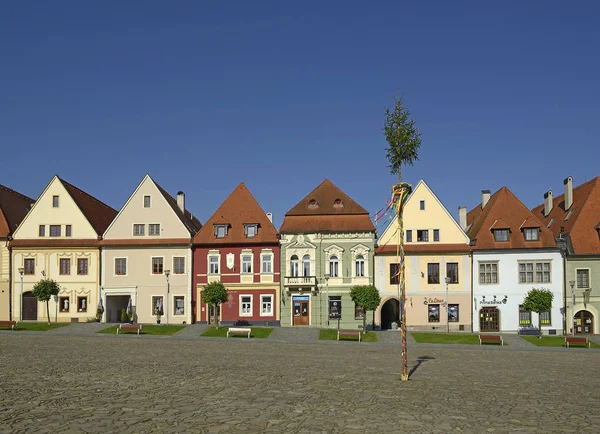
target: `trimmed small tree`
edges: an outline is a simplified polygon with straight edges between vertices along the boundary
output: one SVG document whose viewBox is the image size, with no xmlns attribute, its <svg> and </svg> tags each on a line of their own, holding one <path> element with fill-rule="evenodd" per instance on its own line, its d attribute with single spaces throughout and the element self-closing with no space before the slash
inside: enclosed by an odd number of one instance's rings
<svg viewBox="0 0 600 434">
<path fill-rule="evenodd" d="M 57 282 L 52 279 L 42 279 L 35 284 L 32 291 L 37 300 L 42 302 L 46 302 L 48 323 L 49 324 L 51 323 L 50 319 L 49 308 L 49 301 L 53 296 L 57 296 L 60 290 L 60 287 Z"/>
<path fill-rule="evenodd" d="M 551 311 L 553 299 L 553 294 L 550 290 L 543 288 L 538 289 L 533 287 L 527 294 L 523 302 L 523 308 L 532 312 L 536 312 L 538 315 L 538 329 L 539 331 L 538 338 L 541 338 L 541 313 Z"/>
<path fill-rule="evenodd" d="M 211 282 L 204 286 L 203 294 L 202 296 L 204 301 L 210 306 L 214 306 L 215 310 L 216 326 L 217 330 L 219 326 L 219 305 L 227 300 L 227 290 L 223 284 L 219 281 Z"/>
<path fill-rule="evenodd" d="M 350 294 L 351 298 L 355 304 L 363 309 L 363 333 L 366 333 L 366 315 L 367 311 L 373 311 L 373 330 L 375 326 L 375 309 L 379 306 L 381 299 L 378 289 L 372 285 L 358 285 L 351 288 Z"/>
</svg>

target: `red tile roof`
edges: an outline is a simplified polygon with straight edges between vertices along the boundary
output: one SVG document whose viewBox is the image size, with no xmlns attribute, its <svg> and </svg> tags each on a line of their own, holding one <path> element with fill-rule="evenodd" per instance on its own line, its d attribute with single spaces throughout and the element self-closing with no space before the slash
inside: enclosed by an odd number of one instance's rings
<svg viewBox="0 0 600 434">
<path fill-rule="evenodd" d="M 573 202 L 569 210 L 565 210 L 564 194 L 553 197 L 553 207 L 548 216 L 544 216 L 544 203 L 531 210 L 535 216 L 542 221 L 544 228 L 548 226 L 550 231 L 557 237 L 561 235 L 561 227 L 563 236 L 568 236 L 575 254 L 600 254 L 600 236 L 596 227 L 600 220 L 600 177 L 596 177 L 589 181 L 573 188 Z M 564 221 L 571 211 L 569 219 Z"/>
<path fill-rule="evenodd" d="M 279 243 L 277 231 L 261 207 L 242 181 L 225 200 L 194 237 L 193 244 L 246 244 Z M 227 224 L 229 227 L 227 235 L 223 238 L 217 238 L 215 234 L 215 224 Z M 246 237 L 244 224 L 258 224 L 258 231 L 255 237 L 250 238 Z"/>
<path fill-rule="evenodd" d="M 297 233 L 316 232 L 333 232 L 376 231 L 367 211 L 330 181 L 326 179 L 290 210 L 286 214 L 279 232 Z"/>
<path fill-rule="evenodd" d="M 0 184 L 0 238 L 6 238 L 12 234 L 27 214 L 36 200 L 30 198 Z"/>
<path fill-rule="evenodd" d="M 191 214 L 189 210 L 185 209 L 185 212 L 182 212 L 177 203 L 177 200 L 172 197 L 168 192 L 155 182 L 155 184 L 161 193 L 189 232 L 192 237 L 202 228 L 202 224 L 196 217 Z"/>
<path fill-rule="evenodd" d="M 557 249 L 553 234 L 544 226 L 540 224 L 539 241 L 526 241 L 522 230 L 522 224 L 528 220 L 532 224 L 536 219 L 528 208 L 506 187 L 502 187 L 491 196 L 484 209 L 479 205 L 467 214 L 468 235 L 474 250 L 509 249 L 542 248 L 552 248 Z M 499 225 L 504 229 L 510 229 L 509 242 L 496 242 L 491 228 L 500 229 Z M 499 220 L 503 223 L 498 225 Z"/>
</svg>

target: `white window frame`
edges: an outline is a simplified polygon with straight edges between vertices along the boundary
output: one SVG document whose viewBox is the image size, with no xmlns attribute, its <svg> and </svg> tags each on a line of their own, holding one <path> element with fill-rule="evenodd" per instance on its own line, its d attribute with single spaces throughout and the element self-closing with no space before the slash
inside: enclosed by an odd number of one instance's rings
<svg viewBox="0 0 600 434">
<path fill-rule="evenodd" d="M 301 264 L 302 262 L 302 276 L 304 277 L 308 277 L 312 275 L 311 273 L 312 267 L 312 260 L 310 255 L 308 254 L 306 254 L 302 256 Z M 308 262 L 308 274 L 305 274 L 305 263 Z M 308 258 L 308 261 L 305 261 L 305 258 Z"/>
<path fill-rule="evenodd" d="M 589 268 L 576 268 L 575 273 L 575 279 L 576 285 L 575 283 L 575 288 L 580 289 L 588 289 L 590 288 L 591 276 L 591 269 Z M 587 271 L 587 283 L 588 283 L 587 287 L 582 286 L 580 287 L 578 283 L 578 271 Z"/>
<path fill-rule="evenodd" d="M 151 256 L 150 259 L 151 266 L 150 269 L 151 276 L 164 275 L 165 267 L 165 257 L 163 256 Z M 153 259 L 162 259 L 162 272 L 160 273 L 154 273 L 153 268 Z"/>
<path fill-rule="evenodd" d="M 266 275 L 271 275 L 275 273 L 273 273 L 274 265 L 274 252 L 271 250 L 266 249 L 261 251 L 261 266 L 260 273 Z M 271 259 L 268 261 L 269 265 L 270 271 L 266 272 L 264 270 L 265 259 L 267 256 Z"/>
<path fill-rule="evenodd" d="M 488 261 L 478 261 L 477 268 L 478 272 L 477 277 L 477 283 L 480 285 L 495 285 L 500 284 L 500 266 L 499 261 L 495 261 L 492 260 Z M 491 282 L 489 283 L 485 282 L 485 278 L 483 284 L 481 281 L 481 275 L 480 266 L 482 265 L 486 265 L 488 264 L 495 264 L 496 266 L 496 282 Z M 484 276 L 486 274 L 485 270 L 484 272 Z M 490 274 L 492 273 L 490 270 Z"/>
<path fill-rule="evenodd" d="M 273 311 L 274 303 L 274 295 L 272 294 L 260 294 L 260 315 L 261 317 L 268 316 L 273 316 L 274 314 L 274 309 Z M 264 299 L 268 298 L 272 299 L 270 301 L 271 309 L 269 313 L 263 313 L 263 307 Z"/>
<path fill-rule="evenodd" d="M 253 312 L 253 295 L 251 294 L 240 294 L 239 297 L 239 315 L 242 317 L 251 317 Z M 244 313 L 243 310 L 243 300 L 242 302 L 243 297 L 250 297 L 250 309 L 249 313 Z"/>
<path fill-rule="evenodd" d="M 143 195 L 143 208 L 151 208 L 152 198 L 151 200 L 151 195 L 150 195 L 146 194 L 148 195 Z M 148 200 L 148 206 L 146 206 L 146 197 Z"/>
<path fill-rule="evenodd" d="M 172 298 L 172 302 L 173 310 L 172 314 L 175 316 L 185 316 L 185 309 L 186 311 L 185 304 L 185 295 L 173 295 Z M 176 304 L 175 302 L 176 298 L 182 298 L 183 300 L 183 313 L 176 313 Z"/>
<path fill-rule="evenodd" d="M 355 276 L 353 277 L 364 277 L 366 276 L 365 269 L 365 264 L 366 262 L 364 256 L 365 255 L 359 254 L 355 256 L 354 265 L 354 270 Z M 357 272 L 359 263 L 361 263 L 362 269 L 362 274 L 359 275 Z"/>
<path fill-rule="evenodd" d="M 172 273 L 174 274 L 181 275 L 186 274 L 186 265 L 185 256 L 173 256 L 172 261 Z M 178 259 L 182 259 L 183 261 L 183 272 L 179 273 L 176 271 L 177 269 L 175 266 L 175 260 Z"/>
<path fill-rule="evenodd" d="M 158 298 L 162 299 L 162 308 L 163 314 L 164 316 L 166 306 L 165 303 L 165 298 L 164 294 L 154 294 L 150 296 L 152 317 L 156 317 L 155 310 L 154 298 Z"/>
<path fill-rule="evenodd" d="M 221 273 L 221 256 L 219 252 L 212 252 L 210 250 L 207 256 L 207 274 L 210 276 L 219 276 Z M 213 273 L 211 269 L 211 258 L 217 258 L 217 273 Z"/>
<path fill-rule="evenodd" d="M 148 236 L 160 236 L 161 228 L 161 224 L 159 223 L 149 223 L 148 226 Z M 151 233 L 151 227 L 154 226 L 158 226 L 158 233 Z"/>
<path fill-rule="evenodd" d="M 517 274 L 518 283 L 526 285 L 540 283 L 552 283 L 552 260 L 519 260 L 518 263 L 518 276 Z M 527 281 L 527 273 L 532 273 L 532 281 Z M 542 274 L 542 279 L 537 281 L 537 275 L 540 271 Z M 549 279 L 548 281 L 544 281 L 544 273 L 548 273 Z M 521 273 L 525 273 L 525 281 L 521 281 Z M 549 264 L 549 270 L 544 270 L 544 264 Z M 527 264 L 531 264 L 532 267 L 531 270 L 527 270 Z M 541 271 L 537 270 L 537 265 L 541 263 Z M 525 265 L 525 270 L 521 272 L 521 265 Z"/>
<path fill-rule="evenodd" d="M 290 257 L 288 261 L 289 267 L 289 276 L 292 277 L 296 277 L 300 276 L 299 267 L 300 260 L 297 254 L 293 253 Z M 294 274 L 294 269 L 292 260 L 293 261 L 295 261 L 296 269 L 296 274 Z M 296 259 L 295 260 L 292 258 L 296 257 Z"/>
<path fill-rule="evenodd" d="M 524 228 L 523 230 L 523 234 L 525 241 L 539 241 L 539 228 Z M 535 234 L 535 238 L 528 238 L 528 234 Z"/>
<path fill-rule="evenodd" d="M 240 254 L 240 274 L 247 275 L 252 275 L 254 272 L 254 255 L 252 250 L 242 250 Z M 245 262 L 244 261 L 244 257 L 249 257 L 250 259 L 250 271 L 244 271 Z"/>
<path fill-rule="evenodd" d="M 331 279 L 332 278 L 340 278 L 339 274 L 340 262 L 339 258 L 337 254 L 331 254 L 328 259 L 328 271 Z M 331 261 L 333 257 L 335 257 L 335 261 Z M 335 273 L 332 273 L 333 269 L 335 269 Z"/>
<path fill-rule="evenodd" d="M 253 238 L 257 236 L 258 230 L 258 224 L 244 224 L 244 228 L 245 236 L 248 238 Z M 250 235 L 250 231 L 251 227 L 253 231 L 253 233 L 254 234 Z"/>
<path fill-rule="evenodd" d="M 224 224 L 218 224 L 216 225 L 215 226 L 215 237 L 218 239 L 222 239 L 226 237 L 228 233 L 228 225 Z M 219 229 L 222 229 L 223 231 L 223 236 L 219 236 Z"/>
<path fill-rule="evenodd" d="M 113 265 L 113 276 L 116 277 L 120 277 L 127 276 L 128 274 L 128 257 L 124 257 L 120 256 L 121 257 L 114 257 L 113 260 L 114 260 Z M 125 274 L 117 274 L 117 270 L 116 261 L 119 259 L 124 259 L 125 261 Z"/>
<path fill-rule="evenodd" d="M 145 236 L 145 224 L 136 224 L 134 223 L 132 227 L 132 232 L 133 236 L 137 237 L 141 236 Z M 136 234 L 136 227 L 141 227 L 142 229 L 142 233 Z"/>
</svg>

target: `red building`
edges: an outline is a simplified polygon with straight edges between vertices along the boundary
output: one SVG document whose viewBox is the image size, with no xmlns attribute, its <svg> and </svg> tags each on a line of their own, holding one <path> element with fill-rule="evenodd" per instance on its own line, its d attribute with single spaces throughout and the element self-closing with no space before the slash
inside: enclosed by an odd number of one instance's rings
<svg viewBox="0 0 600 434">
<path fill-rule="evenodd" d="M 232 325 L 238 323 L 249 323 L 253 325 L 279 325 L 280 315 L 280 255 L 278 234 L 271 220 L 271 215 L 266 214 L 244 184 L 240 183 L 195 236 L 193 241 L 194 269 L 194 301 L 196 321 L 214 323 L 214 312 L 202 299 L 203 286 L 210 282 L 221 281 L 228 290 L 228 300 L 220 306 L 220 320 L 225 325 Z"/>
</svg>

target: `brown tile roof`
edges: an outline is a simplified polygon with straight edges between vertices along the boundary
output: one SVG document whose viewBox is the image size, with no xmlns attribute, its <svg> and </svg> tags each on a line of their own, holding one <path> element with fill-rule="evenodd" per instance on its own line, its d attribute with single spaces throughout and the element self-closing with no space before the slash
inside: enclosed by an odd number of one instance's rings
<svg viewBox="0 0 600 434">
<path fill-rule="evenodd" d="M 157 183 L 155 181 L 155 184 L 168 203 L 184 225 L 185 225 L 191 236 L 193 236 L 202 228 L 202 224 L 196 217 L 192 215 L 190 211 L 186 209 L 183 213 L 177 204 L 177 200 L 174 198 L 164 189 Z"/>
<path fill-rule="evenodd" d="M 418 244 L 404 243 L 404 252 L 409 254 L 411 253 L 415 254 L 422 253 L 467 253 L 471 251 L 472 247 L 466 244 Z M 396 245 L 388 245 L 379 247 L 375 251 L 376 254 L 382 254 L 391 253 L 396 254 L 397 250 Z"/>
<path fill-rule="evenodd" d="M 5 238 L 12 234 L 27 214 L 31 207 L 35 202 L 35 200 L 30 198 L 0 184 L 0 238 Z"/>
<path fill-rule="evenodd" d="M 479 205 L 467 214 L 467 224 L 469 228 L 467 232 L 474 250 L 505 249 L 546 248 L 556 248 L 553 234 L 544 226 L 540 224 L 539 241 L 525 241 L 524 235 L 521 229 L 522 224 L 529 219 L 535 218 L 529 209 L 506 187 L 502 187 L 491 196 L 484 209 Z M 500 226 L 508 226 L 502 229 L 510 229 L 510 237 L 508 242 L 496 242 L 491 227 L 499 220 L 505 223 Z"/>
<path fill-rule="evenodd" d="M 102 240 L 100 245 L 107 246 L 153 246 L 176 245 L 184 245 L 189 246 L 191 240 L 187 238 L 161 238 L 143 239 L 120 239 Z"/>
<path fill-rule="evenodd" d="M 569 210 L 565 211 L 564 194 L 553 197 L 553 207 L 548 216 L 544 217 L 544 203 L 532 209 L 533 214 L 543 222 L 543 226 L 547 227 L 550 222 L 549 230 L 557 237 L 561 234 L 569 238 L 575 254 L 600 254 L 600 237 L 595 227 L 600 221 L 600 177 L 596 177 L 589 181 L 573 188 L 573 203 Z M 564 221 L 571 210 L 572 212 L 568 220 Z"/>
<path fill-rule="evenodd" d="M 46 247 L 50 248 L 59 247 L 99 247 L 101 242 L 96 239 L 68 239 L 64 238 L 58 239 L 50 239 L 47 237 L 40 239 L 22 239 L 10 241 L 10 247 Z"/>
<path fill-rule="evenodd" d="M 286 214 L 279 232 L 295 233 L 318 232 L 335 232 L 376 231 L 367 211 L 330 181 L 326 179 L 290 210 Z"/>
<path fill-rule="evenodd" d="M 116 216 L 118 212 L 114 209 L 92 196 L 62 179 L 57 177 L 63 185 L 76 204 L 90 223 L 98 235 L 101 236 Z"/>
<path fill-rule="evenodd" d="M 225 200 L 195 236 L 193 240 L 193 244 L 248 244 L 271 243 L 278 243 L 278 236 L 277 231 L 261 207 L 242 181 Z M 229 224 L 228 234 L 224 238 L 216 238 L 214 224 Z M 258 231 L 256 236 L 251 238 L 246 238 L 244 225 L 249 223 L 254 224 L 258 223 Z"/>
</svg>

